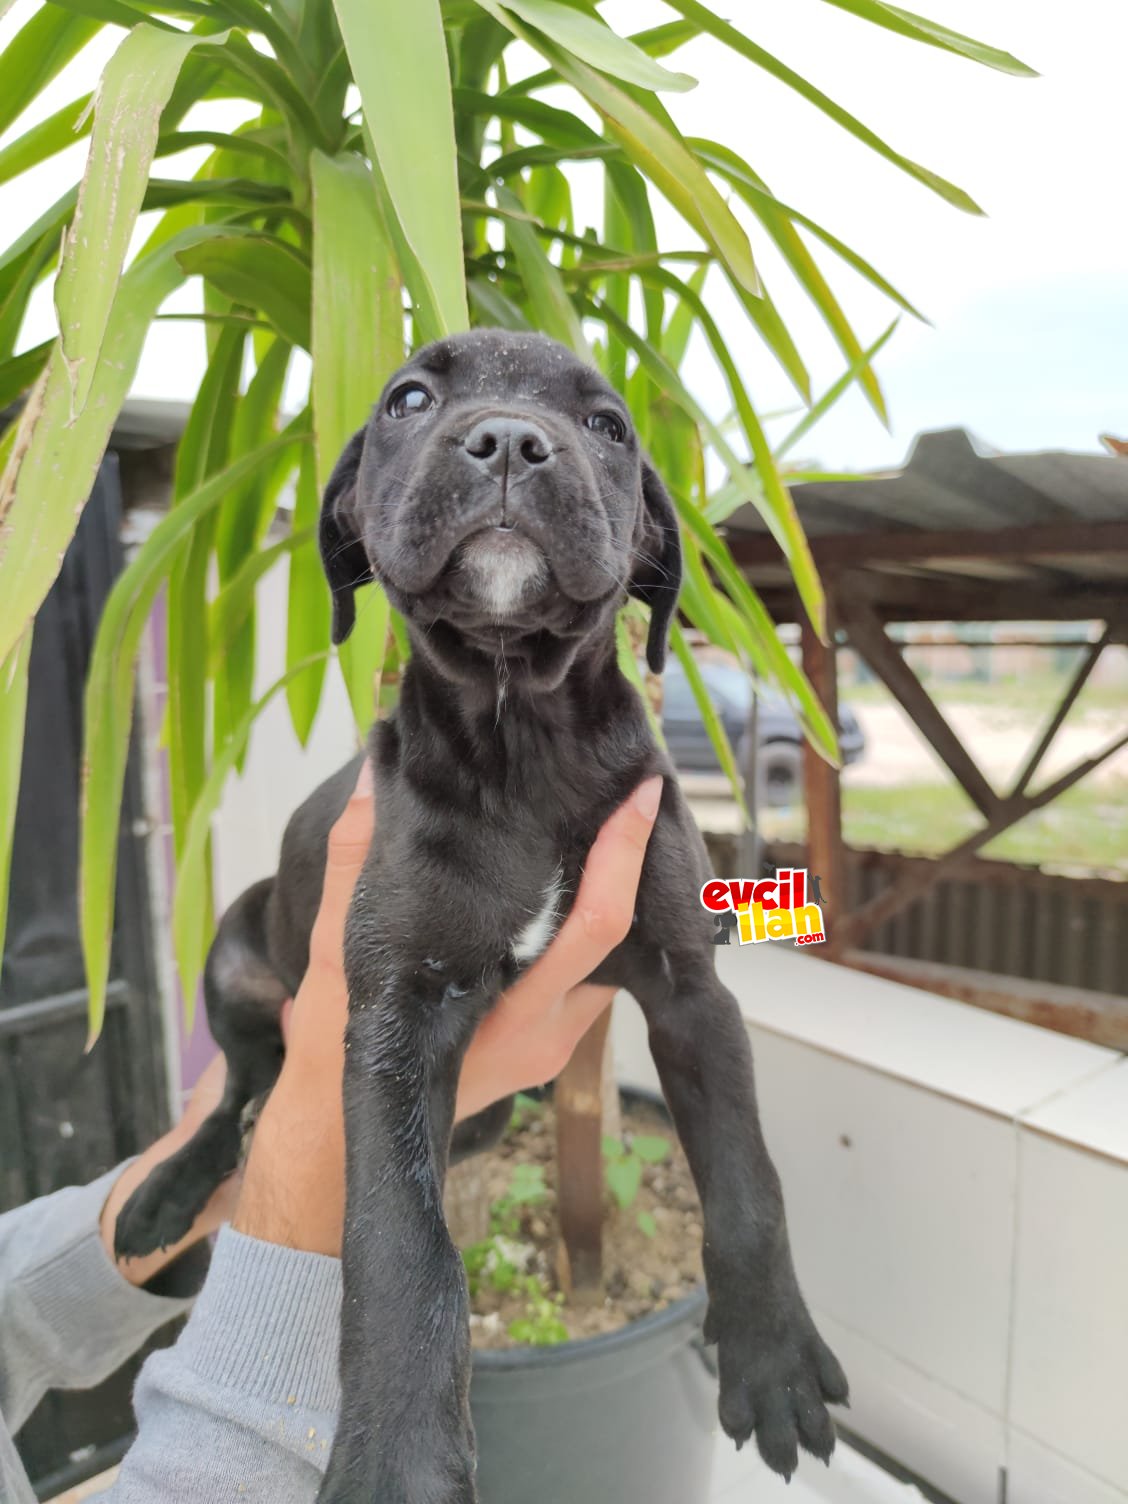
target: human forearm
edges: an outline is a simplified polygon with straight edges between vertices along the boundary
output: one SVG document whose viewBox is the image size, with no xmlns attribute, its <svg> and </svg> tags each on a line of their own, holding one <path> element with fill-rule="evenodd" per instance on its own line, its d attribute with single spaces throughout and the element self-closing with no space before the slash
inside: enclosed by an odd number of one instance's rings
<svg viewBox="0 0 1128 1504">
<path fill-rule="evenodd" d="M 308 1504 L 315 1496 L 329 1450 L 339 1398 L 337 1363 L 340 1274 L 337 1260 L 277 1246 L 225 1229 L 218 1241 L 207 1284 L 177 1345 L 152 1356 L 144 1366 L 135 1395 L 139 1435 L 102 1504 L 201 1504 L 237 1497 L 248 1504 Z"/>
<path fill-rule="evenodd" d="M 142 1290 L 124 1280 L 107 1253 L 100 1234 L 99 1219 L 106 1200 L 123 1171 L 119 1168 L 87 1186 L 67 1188 L 0 1216 L 0 1411 L 15 1432 L 48 1387 L 88 1388 L 109 1374 L 142 1345 L 152 1332 L 188 1308 L 188 1299 L 200 1282 L 202 1268 L 182 1265 L 177 1272 L 184 1280 L 166 1280 L 163 1294 Z"/>
</svg>

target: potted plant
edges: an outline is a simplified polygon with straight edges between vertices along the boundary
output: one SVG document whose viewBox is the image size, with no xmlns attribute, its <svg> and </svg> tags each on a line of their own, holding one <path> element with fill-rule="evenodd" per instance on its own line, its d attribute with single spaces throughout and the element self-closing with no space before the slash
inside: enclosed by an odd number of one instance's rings
<svg viewBox="0 0 1128 1504">
<path fill-rule="evenodd" d="M 188 0 L 56 0 L 38 7 L 0 55 L 0 132 L 18 131 L 0 151 L 0 182 L 35 172 L 79 138 L 91 140 L 84 177 L 0 251 L 0 408 L 22 401 L 20 417 L 0 437 L 0 926 L 16 798 L 30 636 L 151 332 L 170 319 L 196 319 L 206 365 L 178 453 L 170 509 L 119 579 L 101 621 L 86 694 L 81 903 L 93 1040 L 103 1020 L 119 817 L 141 629 L 159 600 L 168 632 L 168 764 L 176 861 L 174 940 L 185 998 L 192 1000 L 215 918 L 210 879 L 209 822 L 265 703 L 282 693 L 303 746 L 317 716 L 330 663 L 329 605 L 315 549 L 317 502 L 334 460 L 409 345 L 477 322 L 543 329 L 598 362 L 623 395 L 681 514 L 686 564 L 683 621 L 783 691 L 821 751 L 834 756 L 834 732 L 732 560 L 720 525 L 748 501 L 767 517 L 815 630 L 823 630 L 822 592 L 783 480 L 782 458 L 836 398 L 856 384 L 880 417 L 885 406 L 871 360 L 891 333 L 860 339 L 811 251 L 845 263 L 898 307 L 916 311 L 866 260 L 771 191 L 732 143 L 686 139 L 675 124 L 676 96 L 695 81 L 668 61 L 683 44 L 709 36 L 749 69 L 774 75 L 870 148 L 961 209 L 976 208 L 963 192 L 901 155 L 740 30 L 695 0 L 669 0 L 674 18 L 627 38 L 608 27 L 593 0 Z M 407 638 L 385 598 L 373 586 L 339 659 L 361 732 L 393 703 Z M 605 1180 L 600 1124 L 572 1122 L 561 1100 L 561 1191 L 572 1284 L 589 1285 Z M 748 231 L 769 240 L 843 353 L 843 376 L 817 399 L 796 342 L 760 280 Z M 734 353 L 747 338 L 762 343 L 790 378 L 805 414 L 773 448 Z M 289 569 L 286 674 L 255 700 L 255 584 L 285 560 Z M 1027 71 L 1007 55 L 877 0 L 826 0 L 865 22 L 1008 72 Z M 109 27 L 117 42 L 98 87 L 18 132 L 25 109 Z M 683 375 L 695 336 L 726 387 L 730 418 L 706 412 Z M 737 766 L 680 627 L 672 641 L 739 798 Z M 635 1328 L 688 1352 L 699 1296 Z M 481 1359 L 477 1396 L 487 1454 L 504 1443 L 485 1421 L 490 1383 L 514 1360 Z M 52 279 L 58 333 L 34 338 L 34 291 Z M 636 678 L 637 606 L 622 619 L 623 670 Z M 588 1350 L 554 1348 L 553 1372 L 581 1376 Z M 678 233 L 658 235 L 656 199 L 677 211 Z M 187 311 L 164 306 L 188 282 L 203 290 Z M 569 1432 L 564 1382 L 551 1401 L 553 1425 Z M 644 1389 L 624 1385 L 614 1403 L 619 1420 Z M 593 1337 L 626 1363 L 627 1343 Z M 598 178 L 601 208 L 580 192 Z"/>
</svg>

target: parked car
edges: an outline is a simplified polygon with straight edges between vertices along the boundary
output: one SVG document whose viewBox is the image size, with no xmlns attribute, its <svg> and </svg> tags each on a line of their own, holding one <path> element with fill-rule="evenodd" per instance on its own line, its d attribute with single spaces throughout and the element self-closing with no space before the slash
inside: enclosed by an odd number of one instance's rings
<svg viewBox="0 0 1128 1504">
<path fill-rule="evenodd" d="M 780 806 L 795 802 L 801 794 L 803 737 L 799 722 L 787 701 L 775 691 L 760 689 L 758 705 L 758 749 L 756 761 L 757 798 L 761 805 Z M 669 664 L 664 675 L 663 730 L 675 767 L 686 772 L 720 772 L 720 766 L 688 680 L 677 661 Z M 746 748 L 752 687 L 749 677 L 738 668 L 720 663 L 703 662 L 698 667 L 742 766 L 746 766 Z M 840 749 L 845 764 L 859 760 L 865 751 L 865 738 L 854 711 L 840 705 L 839 716 Z"/>
</svg>

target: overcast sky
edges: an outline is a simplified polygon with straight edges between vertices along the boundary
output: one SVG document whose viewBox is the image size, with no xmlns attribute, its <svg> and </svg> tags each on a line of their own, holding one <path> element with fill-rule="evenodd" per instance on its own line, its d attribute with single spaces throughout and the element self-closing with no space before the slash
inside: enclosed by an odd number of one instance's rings
<svg viewBox="0 0 1128 1504">
<path fill-rule="evenodd" d="M 1055 0 L 918 0 L 921 12 L 1008 49 L 1042 73 L 1037 80 L 1013 79 L 880 32 L 818 0 L 744 0 L 718 9 L 824 89 L 900 150 L 963 186 L 988 211 L 985 220 L 963 215 L 876 157 L 776 82 L 707 40 L 683 49 L 677 65 L 703 80 L 698 90 L 666 99 L 685 132 L 712 136 L 736 147 L 783 199 L 805 210 L 873 261 L 932 320 L 932 329 L 905 320 L 877 364 L 893 415 L 890 435 L 856 396 L 845 400 L 804 444 L 807 453 L 829 467 L 866 468 L 897 464 L 921 429 L 961 425 L 998 449 L 1094 448 L 1103 429 L 1128 436 L 1128 247 L 1124 145 L 1128 137 L 1128 4 L 1123 0 L 1091 0 L 1066 10 Z M 146 352 L 136 389 L 139 395 L 191 397 L 202 365 L 198 330 L 166 325 Z M 759 240 L 753 239 L 765 277 L 793 329 L 819 390 L 842 370 L 838 350 Z M 80 173 L 84 148 L 76 147 L 50 165 L 0 188 L 0 223 L 10 240 Z M 865 343 L 876 338 L 893 311 L 852 273 L 818 253 Z M 793 403 L 791 388 L 748 332 L 738 357 L 762 411 Z M 19 121 L 15 133 L 91 85 L 111 44 L 108 32 L 53 85 L 43 110 Z M 634 29 L 671 14 L 651 0 L 609 0 L 607 18 Z M 718 412 L 726 404 L 702 354 L 695 350 L 690 371 L 702 397 Z M 50 333 L 50 300 L 42 297 L 22 344 L 32 344 Z M 19 0 L 0 24 L 0 44 L 35 7 Z M 665 243 L 686 243 L 671 214 Z"/>
</svg>

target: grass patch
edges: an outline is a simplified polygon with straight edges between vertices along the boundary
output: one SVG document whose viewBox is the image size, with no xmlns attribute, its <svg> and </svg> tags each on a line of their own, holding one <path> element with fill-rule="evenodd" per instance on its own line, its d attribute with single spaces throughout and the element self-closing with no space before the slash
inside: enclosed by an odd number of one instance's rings
<svg viewBox="0 0 1128 1504">
<path fill-rule="evenodd" d="M 1075 871 L 1106 871 L 1128 876 L 1128 779 L 1114 779 L 1072 789 L 1044 809 L 1033 814 L 983 848 L 983 854 L 990 858 Z M 848 845 L 934 856 L 957 844 L 977 828 L 982 819 L 960 790 L 952 785 L 922 783 L 895 787 L 843 788 L 843 824 Z M 805 839 L 805 810 L 798 808 L 762 811 L 764 834 L 768 839 L 801 840 Z"/>
</svg>

